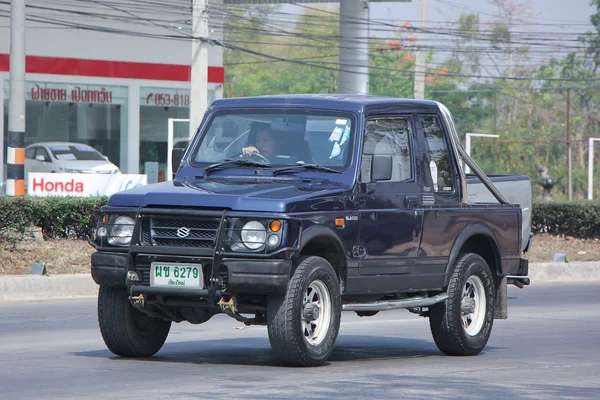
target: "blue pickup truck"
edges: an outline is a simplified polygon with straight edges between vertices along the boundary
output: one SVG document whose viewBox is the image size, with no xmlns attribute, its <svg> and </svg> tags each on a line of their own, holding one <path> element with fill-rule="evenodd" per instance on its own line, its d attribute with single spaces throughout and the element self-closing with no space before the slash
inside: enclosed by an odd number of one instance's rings
<svg viewBox="0 0 600 400">
<path fill-rule="evenodd" d="M 296 95 L 217 100 L 212 104 L 187 149 L 173 149 L 174 180 L 115 193 L 98 213 L 91 272 L 99 287 L 98 312 L 100 330 L 107 347 L 118 356 L 147 358 L 159 351 L 167 338 L 172 322 L 204 323 L 220 312 L 247 324 L 266 324 L 274 356 L 286 365 L 313 366 L 324 364 L 333 350 L 340 327 L 341 311 L 352 311 L 365 318 L 398 307 L 428 318 L 434 341 L 441 351 L 450 355 L 477 355 L 487 345 L 494 319 L 507 319 L 507 284 L 528 285 L 528 263 L 524 256 L 531 243 L 531 186 L 527 176 L 486 176 L 462 149 L 449 111 L 441 103 L 380 97 L 339 95 Z M 475 173 L 466 176 L 463 162 Z"/>
</svg>

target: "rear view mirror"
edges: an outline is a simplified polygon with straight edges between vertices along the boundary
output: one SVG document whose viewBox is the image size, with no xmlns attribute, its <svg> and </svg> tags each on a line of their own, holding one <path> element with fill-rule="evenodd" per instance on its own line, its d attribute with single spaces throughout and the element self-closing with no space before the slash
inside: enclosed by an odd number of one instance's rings
<svg viewBox="0 0 600 400">
<path fill-rule="evenodd" d="M 172 163 L 171 163 L 173 174 L 174 175 L 176 174 L 185 152 L 185 149 L 179 148 L 176 148 L 172 149 L 172 157 L 171 159 Z"/>
<path fill-rule="evenodd" d="M 371 162 L 371 182 L 391 180 L 392 176 L 392 168 L 393 164 L 391 155 L 373 155 Z"/>
</svg>

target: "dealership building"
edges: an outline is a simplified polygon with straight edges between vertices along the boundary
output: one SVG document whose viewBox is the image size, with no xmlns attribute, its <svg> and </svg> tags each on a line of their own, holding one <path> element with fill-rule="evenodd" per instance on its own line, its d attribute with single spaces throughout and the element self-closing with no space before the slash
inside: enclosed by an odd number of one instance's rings
<svg viewBox="0 0 600 400">
<path fill-rule="evenodd" d="M 173 31 L 131 21 L 123 22 L 111 19 L 85 20 L 77 14 L 47 11 L 47 6 L 54 4 L 59 8 L 59 1 L 27 1 L 27 19 L 54 21 L 59 19 L 124 31 L 133 31 L 155 35 L 150 37 L 123 33 L 111 33 L 75 28 L 28 20 L 26 24 L 26 146 L 37 142 L 73 142 L 91 145 L 105 155 L 125 173 L 135 174 L 144 172 L 144 163 L 150 161 L 159 162 L 162 177 L 166 168 L 168 119 L 185 119 L 189 118 L 190 88 L 190 61 L 192 57 L 191 40 L 167 39 L 163 37 Z M 0 131 L 4 139 L 3 170 L 2 182 L 6 175 L 5 171 L 8 123 L 10 34 L 9 19 L 5 18 L 0 26 L 0 105 Z M 224 77 L 222 47 L 209 46 L 208 89 L 209 102 L 222 96 Z M 189 136 L 190 128 L 186 121 L 174 122 L 174 138 Z M 177 25 L 166 15 L 151 15 L 139 12 L 140 17 L 161 20 L 164 25 Z M 181 17 L 171 16 L 173 20 L 179 17 L 179 24 L 186 26 Z M 216 38 L 222 30 L 210 33 Z M 81 6 L 72 10 L 82 10 Z M 115 11 L 114 15 L 124 15 Z"/>
<path fill-rule="evenodd" d="M 121 2 L 81 2 L 74 0 L 28 0 L 26 12 L 26 112 L 25 145 L 41 142 L 73 142 L 91 145 L 105 155 L 125 173 L 132 174 L 144 173 L 148 162 L 159 166 L 158 180 L 164 180 L 167 167 L 167 140 L 170 120 L 185 120 L 173 122 L 174 139 L 188 137 L 191 128 L 188 123 L 190 98 L 190 65 L 192 57 L 191 24 L 191 0 L 176 0 L 165 2 L 125 0 Z M 345 0 L 340 2 L 340 45 L 347 50 L 340 53 L 340 64 L 345 66 L 338 77 L 340 93 L 368 93 L 368 41 L 357 41 L 353 38 L 368 36 L 369 3 L 384 0 Z M 6 149 L 8 122 L 10 28 L 8 17 L 10 6 L 0 4 L 0 18 L 6 23 L 0 24 L 0 105 L 0 133 L 4 138 L 4 154 L 0 153 L 1 181 L 5 178 Z M 333 0 L 210 0 L 208 18 L 209 39 L 222 40 L 227 12 L 223 5 L 235 6 L 263 3 L 327 3 Z M 208 50 L 208 103 L 222 97 L 224 80 L 223 48 L 212 44 Z M 394 0 L 398 2 L 408 2 L 412 0 Z"/>
</svg>

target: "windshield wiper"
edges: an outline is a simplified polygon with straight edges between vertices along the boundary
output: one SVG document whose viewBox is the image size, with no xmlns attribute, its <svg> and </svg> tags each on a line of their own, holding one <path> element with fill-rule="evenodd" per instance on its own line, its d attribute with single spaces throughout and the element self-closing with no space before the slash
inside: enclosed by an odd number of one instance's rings
<svg viewBox="0 0 600 400">
<path fill-rule="evenodd" d="M 301 168 L 311 170 L 327 172 L 340 174 L 343 172 L 334 169 L 316 164 L 297 164 L 297 165 L 285 167 L 278 168 L 273 170 L 273 175 L 276 175 L 280 173 L 290 171 Z"/>
<path fill-rule="evenodd" d="M 226 159 L 222 162 L 217 163 L 206 167 L 204 171 L 208 172 L 221 167 L 229 165 L 247 166 L 251 167 L 268 168 L 272 168 L 272 166 L 261 162 L 244 159 Z"/>
</svg>

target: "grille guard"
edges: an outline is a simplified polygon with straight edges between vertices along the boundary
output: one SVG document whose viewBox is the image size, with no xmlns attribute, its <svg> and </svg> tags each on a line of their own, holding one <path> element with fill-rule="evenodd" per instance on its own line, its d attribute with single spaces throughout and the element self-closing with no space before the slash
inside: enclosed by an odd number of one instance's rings
<svg viewBox="0 0 600 400">
<path fill-rule="evenodd" d="M 128 249 L 127 271 L 135 271 L 135 256 L 140 253 L 175 256 L 182 255 L 196 255 L 200 257 L 210 257 L 212 261 L 207 291 L 202 293 L 207 293 L 209 304 L 216 304 L 221 291 L 218 285 L 218 275 L 221 264 L 224 257 L 261 259 L 259 258 L 271 258 L 281 254 L 290 252 L 295 253 L 299 252 L 302 235 L 302 221 L 286 215 L 271 213 L 234 212 L 226 210 L 221 211 L 199 210 L 161 209 L 146 207 L 140 207 L 137 212 L 131 243 Z M 214 218 L 220 218 L 213 249 L 190 247 L 145 245 L 142 241 L 142 222 L 145 218 L 153 216 L 174 217 L 182 217 L 191 218 L 195 217 Z M 225 251 L 224 242 L 229 230 L 228 223 L 229 218 L 236 218 L 277 219 L 298 224 L 298 234 L 293 245 L 279 248 L 271 252 L 239 252 Z M 286 229 L 291 230 L 289 222 Z"/>
</svg>

